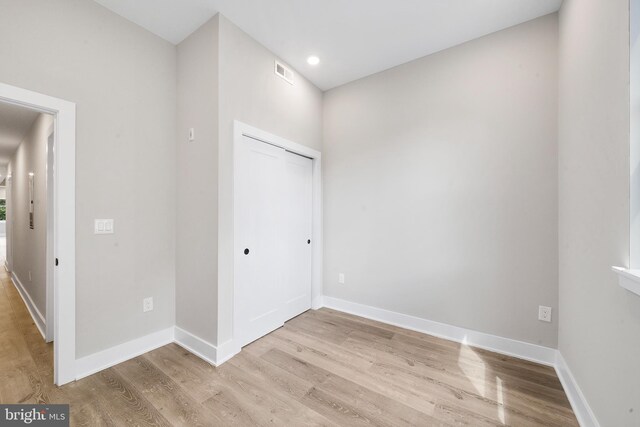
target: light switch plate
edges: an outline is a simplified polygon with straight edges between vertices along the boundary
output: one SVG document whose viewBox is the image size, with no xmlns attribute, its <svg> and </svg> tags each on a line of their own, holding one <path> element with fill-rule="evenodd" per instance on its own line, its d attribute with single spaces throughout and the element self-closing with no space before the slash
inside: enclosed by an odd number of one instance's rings
<svg viewBox="0 0 640 427">
<path fill-rule="evenodd" d="M 114 234 L 114 219 L 95 219 L 94 226 L 94 234 Z"/>
</svg>

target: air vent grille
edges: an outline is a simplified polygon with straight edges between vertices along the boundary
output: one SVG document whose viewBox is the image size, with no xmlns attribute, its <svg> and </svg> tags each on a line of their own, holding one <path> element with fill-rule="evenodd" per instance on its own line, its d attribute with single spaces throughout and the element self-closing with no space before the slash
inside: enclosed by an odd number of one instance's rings
<svg viewBox="0 0 640 427">
<path fill-rule="evenodd" d="M 294 77 L 293 71 L 282 64 L 276 60 L 275 63 L 275 74 L 282 78 L 286 81 L 291 84 L 293 84 L 293 75 Z"/>
</svg>

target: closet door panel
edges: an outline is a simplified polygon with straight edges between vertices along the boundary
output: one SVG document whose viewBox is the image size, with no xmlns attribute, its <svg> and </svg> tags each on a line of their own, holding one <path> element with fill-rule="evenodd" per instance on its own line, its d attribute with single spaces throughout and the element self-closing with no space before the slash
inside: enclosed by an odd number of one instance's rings
<svg viewBox="0 0 640 427">
<path fill-rule="evenodd" d="M 236 165 L 238 169 L 237 180 L 234 184 L 236 193 L 236 240 L 235 244 L 237 263 L 235 283 L 237 317 L 238 325 L 237 331 L 241 345 L 245 345 L 281 326 L 285 319 L 283 289 L 286 258 L 283 248 L 283 223 L 285 190 L 283 185 L 285 165 L 285 150 L 245 137 L 241 148 L 237 154 L 240 158 Z"/>
<path fill-rule="evenodd" d="M 285 278 L 285 292 L 284 299 L 286 320 L 294 317 L 311 308 L 312 254 L 312 175 L 313 165 L 311 159 L 288 152 L 285 152 L 285 188 L 283 226 L 286 231 L 282 234 L 286 263 L 284 272 Z"/>
</svg>

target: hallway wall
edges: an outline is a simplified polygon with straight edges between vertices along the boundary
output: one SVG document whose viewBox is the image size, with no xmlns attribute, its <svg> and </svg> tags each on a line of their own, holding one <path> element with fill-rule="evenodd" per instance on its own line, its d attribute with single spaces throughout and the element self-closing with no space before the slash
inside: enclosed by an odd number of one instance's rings
<svg viewBox="0 0 640 427">
<path fill-rule="evenodd" d="M 53 116 L 46 114 L 40 114 L 12 157 L 8 170 L 11 177 L 11 212 L 9 222 L 12 232 L 11 244 L 12 258 L 12 270 L 42 315 L 46 320 L 46 263 L 47 211 L 46 183 L 47 147 L 48 138 L 53 128 Z M 29 173 L 34 173 L 34 228 L 30 229 L 29 218 Z"/>
</svg>

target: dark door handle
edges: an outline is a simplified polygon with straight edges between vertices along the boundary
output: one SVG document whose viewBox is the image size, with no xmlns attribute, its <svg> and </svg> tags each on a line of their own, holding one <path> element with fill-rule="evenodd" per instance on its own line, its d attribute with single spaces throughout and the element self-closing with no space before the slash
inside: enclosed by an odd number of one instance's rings
<svg viewBox="0 0 640 427">
<path fill-rule="evenodd" d="M 244 251 L 244 254 L 247 255 L 248 255 L 250 251 L 249 250 L 247 247 Z"/>
<path fill-rule="evenodd" d="M 310 244 L 311 242 L 310 238 L 309 240 L 308 238 L 307 243 Z"/>
</svg>

